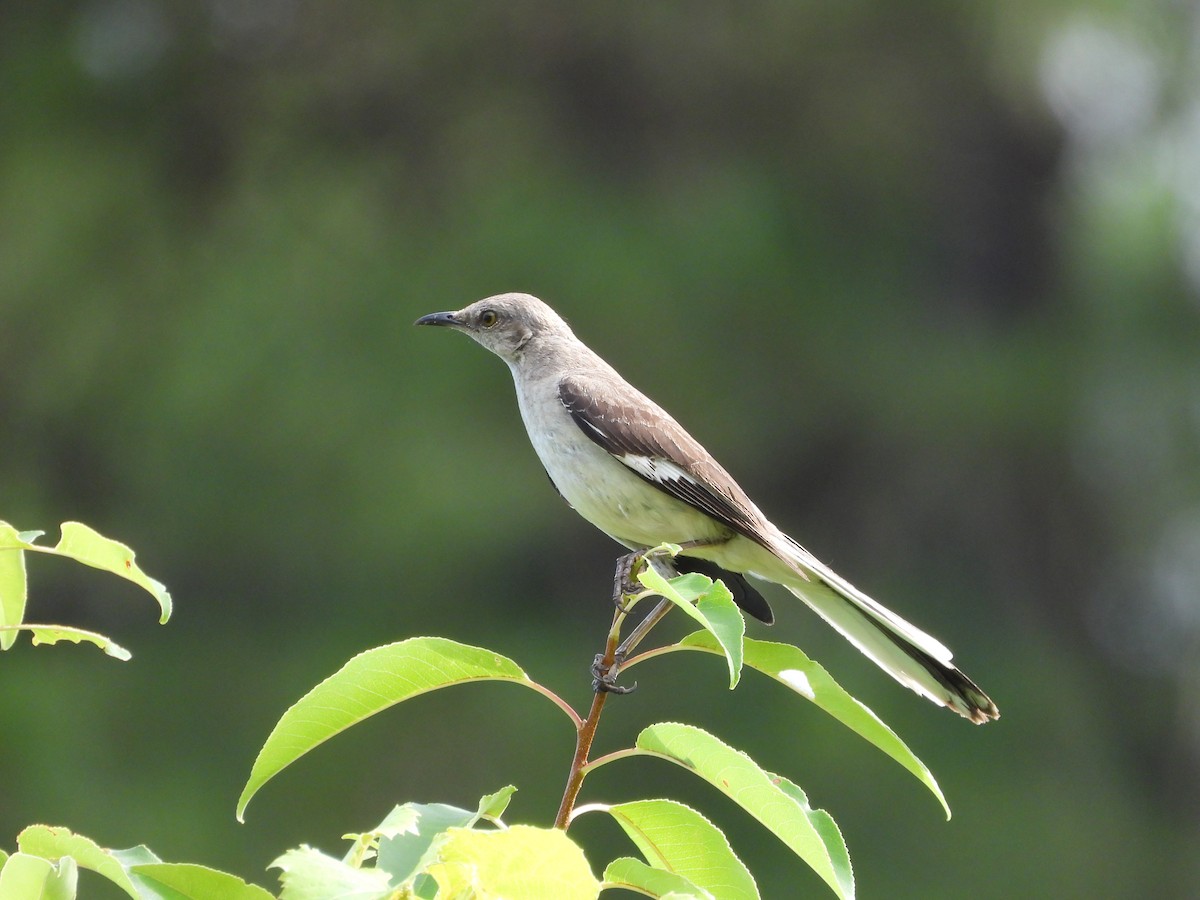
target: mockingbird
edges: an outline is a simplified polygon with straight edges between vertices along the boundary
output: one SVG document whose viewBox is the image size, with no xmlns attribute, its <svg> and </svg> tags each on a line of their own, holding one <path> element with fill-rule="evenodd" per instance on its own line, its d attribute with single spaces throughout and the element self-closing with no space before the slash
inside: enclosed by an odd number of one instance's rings
<svg viewBox="0 0 1200 900">
<path fill-rule="evenodd" d="M 483 299 L 460 310 L 422 316 L 415 324 L 445 326 L 464 333 L 507 362 L 513 376 L 520 412 L 534 448 L 557 491 L 584 518 L 630 550 L 643 550 L 668 542 L 684 547 L 678 568 L 723 577 L 747 612 L 770 623 L 772 614 L 764 599 L 740 578 L 727 578 L 727 573 L 745 573 L 781 585 L 802 600 L 896 680 L 925 697 L 979 724 L 999 716 L 994 702 L 952 664 L 952 653 L 941 643 L 849 584 L 770 522 L 718 462 L 665 411 L 623 379 L 609 364 L 579 340 L 560 316 L 540 300 L 526 294 L 508 293 Z"/>
</svg>

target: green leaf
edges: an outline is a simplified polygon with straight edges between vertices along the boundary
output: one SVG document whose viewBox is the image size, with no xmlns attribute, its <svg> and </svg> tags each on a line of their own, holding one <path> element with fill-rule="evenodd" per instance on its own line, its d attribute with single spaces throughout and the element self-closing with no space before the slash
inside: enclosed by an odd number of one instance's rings
<svg viewBox="0 0 1200 900">
<path fill-rule="evenodd" d="M 467 828 L 474 824 L 478 817 L 473 812 L 444 804 L 422 804 L 410 803 L 396 808 L 377 831 L 382 835 L 378 849 L 378 867 L 392 875 L 395 883 L 407 881 L 416 873 L 430 847 L 439 836 L 452 827 Z M 409 827 L 397 828 L 396 824 L 409 823 Z"/>
<path fill-rule="evenodd" d="M 950 818 L 950 808 L 933 774 L 897 735 L 871 710 L 851 695 L 834 680 L 825 669 L 794 646 L 780 643 L 745 639 L 745 665 L 769 676 L 812 702 L 892 758 L 910 772 L 934 794 Z M 695 632 L 681 640 L 676 646 L 719 654 L 724 651 L 707 632 Z"/>
<path fill-rule="evenodd" d="M 425 870 L 439 883 L 438 897 L 553 898 L 557 900 L 592 900 L 599 895 L 600 885 L 594 877 L 581 849 L 561 829 L 546 829 L 525 825 L 515 825 L 505 830 L 487 831 L 456 828 L 447 831 L 433 848 L 433 861 Z"/>
<path fill-rule="evenodd" d="M 493 819 L 499 819 L 507 808 L 513 795 L 517 790 L 515 786 L 509 785 L 496 792 L 482 797 L 477 808 L 476 819 L 488 818 Z"/>
<path fill-rule="evenodd" d="M 356 868 L 306 845 L 287 852 L 271 863 L 269 867 L 282 869 L 280 879 L 283 885 L 279 900 L 384 900 L 392 895 L 388 874 L 382 870 Z"/>
<path fill-rule="evenodd" d="M 0 636 L 8 633 L 14 635 L 22 631 L 31 632 L 33 645 L 54 644 L 64 640 L 76 643 L 88 642 L 97 646 L 110 656 L 125 661 L 131 658 L 130 652 L 104 635 L 83 629 L 57 625 L 25 624 L 17 626 L 8 626 L 0 627 Z"/>
<path fill-rule="evenodd" d="M 698 573 L 690 573 L 667 580 L 651 566 L 647 566 L 637 577 L 646 589 L 666 598 L 694 619 L 712 635 L 728 662 L 731 690 L 739 681 L 742 664 L 745 622 L 725 585 Z"/>
<path fill-rule="evenodd" d="M 14 626 L 22 624 L 27 598 L 27 583 L 24 551 L 22 547 L 26 543 L 10 524 L 0 521 L 0 626 Z M 18 637 L 14 630 L 2 630 L 0 634 L 0 650 L 8 650 Z"/>
<path fill-rule="evenodd" d="M 723 895 L 714 895 L 700 888 L 684 877 L 676 873 L 652 867 L 637 859 L 625 857 L 613 860 L 605 869 L 603 879 L 605 888 L 622 888 L 634 891 L 656 898 L 672 896 L 697 900 L 712 900 Z"/>
<path fill-rule="evenodd" d="M 231 874 L 194 864 L 148 863 L 135 866 L 131 870 L 131 875 L 142 893 L 142 900 L 238 900 L 274 900 L 274 896 L 263 888 L 246 882 Z"/>
<path fill-rule="evenodd" d="M 48 880 L 43 892 L 43 900 L 75 900 L 77 895 L 78 875 L 78 868 L 75 860 L 68 856 L 60 859 L 57 864 L 55 876 Z"/>
<path fill-rule="evenodd" d="M 259 752 L 237 805 L 237 817 L 240 822 L 250 798 L 274 775 L 317 746 L 355 724 L 402 701 L 445 687 L 479 681 L 506 681 L 542 691 L 511 659 L 485 649 L 466 645 L 441 638 L 418 637 L 363 652 L 346 663 L 340 670 L 319 684 L 284 713 Z"/>
<path fill-rule="evenodd" d="M 113 882 L 130 896 L 138 900 L 139 895 L 120 861 L 89 838 L 73 833 L 68 828 L 42 825 L 34 825 L 26 828 L 18 835 L 18 845 L 21 851 L 50 859 L 56 859 L 67 856 L 73 857 L 80 867 L 93 871 Z"/>
<path fill-rule="evenodd" d="M 107 852 L 123 866 L 127 871 L 134 866 L 162 862 L 160 858 L 144 845 L 137 845 L 133 847 L 122 849 L 109 849 Z"/>
<path fill-rule="evenodd" d="M 172 600 L 164 585 L 146 575 L 135 562 L 135 554 L 128 546 L 103 536 L 88 526 L 78 522 L 66 522 L 61 524 L 61 539 L 51 552 L 73 559 L 86 565 L 104 570 L 120 576 L 142 587 L 155 597 L 161 609 L 160 623 L 166 624 L 172 612 Z"/>
<path fill-rule="evenodd" d="M 483 818 L 496 819 L 504 812 L 516 788 L 509 785 L 499 791 L 482 797 L 475 812 L 443 804 L 429 804 L 409 803 L 396 807 L 374 831 L 363 836 L 377 845 L 378 867 L 387 871 L 393 876 L 393 883 L 405 882 L 415 874 L 429 848 L 437 837 L 451 827 L 472 828 Z M 346 859 L 350 861 L 355 851 L 353 849 Z"/>
<path fill-rule="evenodd" d="M 374 829 L 363 833 L 343 834 L 343 838 L 353 841 L 352 846 L 342 858 L 343 862 L 358 868 L 367 860 L 375 856 L 381 839 L 407 833 L 416 833 L 417 812 L 407 807 L 395 806 L 381 824 Z"/>
<path fill-rule="evenodd" d="M 43 532 L 30 531 L 17 533 L 9 523 L 0 522 L 0 558 L 8 556 L 7 550 L 26 550 L 61 556 L 115 574 L 136 584 L 148 591 L 157 601 L 161 609 L 160 622 L 167 623 L 172 611 L 172 600 L 164 585 L 146 575 L 135 562 L 135 554 L 128 546 L 103 536 L 88 526 L 77 522 L 62 522 L 60 541 L 52 548 L 34 543 Z M 4 583 L 0 576 L 0 599 L 3 599 Z M 18 624 L 19 620 L 0 624 Z"/>
<path fill-rule="evenodd" d="M 74 860 L 69 857 L 62 858 L 57 865 L 40 856 L 21 852 L 17 852 L 6 858 L 0 871 L 0 897 L 4 900 L 75 900 L 77 888 L 77 868 Z"/>
<path fill-rule="evenodd" d="M 730 747 L 702 729 L 682 724 L 662 723 L 647 727 L 638 736 L 636 745 L 639 750 L 674 762 L 694 772 L 727 795 L 780 839 L 815 871 L 839 897 L 854 898 L 853 879 L 835 862 L 845 856 L 845 846 L 831 847 L 826 844 L 826 836 L 815 828 L 806 809 L 774 779 L 745 754 Z"/>
<path fill-rule="evenodd" d="M 839 828 L 834 820 L 824 809 L 812 809 L 804 791 L 786 777 L 770 774 L 773 781 L 803 809 L 810 822 L 821 837 L 830 855 L 831 860 L 841 882 L 850 886 L 853 892 L 853 871 L 847 848 Z"/>
<path fill-rule="evenodd" d="M 702 815 L 684 804 L 669 800 L 643 800 L 609 806 L 605 809 L 623 828 L 652 866 L 683 876 L 696 886 L 723 900 L 758 900 L 759 894 L 750 872 L 732 850 L 724 834 Z M 606 871 L 605 880 L 611 880 Z"/>
<path fill-rule="evenodd" d="M 46 859 L 28 854 L 17 852 L 6 858 L 4 866 L 0 870 L 0 896 L 12 900 L 41 900 L 46 881 L 55 871 L 53 864 Z"/>
</svg>

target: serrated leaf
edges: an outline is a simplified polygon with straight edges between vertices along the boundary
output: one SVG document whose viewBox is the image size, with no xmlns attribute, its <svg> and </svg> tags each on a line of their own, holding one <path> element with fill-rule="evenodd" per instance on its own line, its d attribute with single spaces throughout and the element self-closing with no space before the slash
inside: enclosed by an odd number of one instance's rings
<svg viewBox="0 0 1200 900">
<path fill-rule="evenodd" d="M 274 775 L 317 746 L 355 724 L 402 701 L 445 687 L 481 681 L 505 681 L 540 690 L 514 661 L 492 651 L 435 637 L 418 637 L 363 652 L 346 663 L 338 672 L 321 682 L 284 713 L 259 752 L 236 808 L 239 822 L 250 799 Z"/>
<path fill-rule="evenodd" d="M 420 814 L 417 808 L 418 804 L 409 803 L 395 807 L 372 833 L 383 836 L 407 833 L 417 833 Z"/>
<path fill-rule="evenodd" d="M 397 821 L 404 815 L 412 816 L 411 827 L 384 836 L 379 840 L 377 866 L 391 875 L 394 883 L 405 882 L 414 875 L 433 842 L 451 827 L 468 828 L 477 820 L 477 813 L 444 804 L 425 804 L 409 803 L 395 809 L 388 820 Z M 388 825 L 387 819 L 381 828 Z"/>
<path fill-rule="evenodd" d="M 24 551 L 21 546 L 26 543 L 10 524 L 0 521 L 0 626 L 14 626 L 22 624 L 27 598 L 27 582 Z M 17 637 L 17 631 L 0 631 L 0 650 L 10 649 Z"/>
<path fill-rule="evenodd" d="M 358 868 L 366 861 L 376 856 L 381 839 L 409 833 L 416 834 L 418 813 L 408 806 L 396 806 L 376 828 L 363 833 L 343 834 L 343 838 L 353 842 L 351 847 L 341 859 L 345 862 Z"/>
<path fill-rule="evenodd" d="M 751 639 L 745 639 L 745 665 L 769 676 L 809 700 L 892 758 L 912 774 L 934 794 L 949 819 L 950 808 L 932 772 L 876 714 L 839 685 L 825 669 L 793 645 Z M 707 632 L 700 631 L 683 638 L 676 646 L 719 654 L 723 651 Z"/>
<path fill-rule="evenodd" d="M 637 736 L 636 747 L 643 752 L 670 760 L 694 772 L 727 795 L 775 835 L 814 870 L 839 897 L 854 898 L 853 882 L 846 883 L 834 860 L 845 847 L 831 849 L 799 803 L 746 754 L 731 747 L 699 728 L 675 723 L 662 723 L 647 727 Z"/>
<path fill-rule="evenodd" d="M 804 791 L 792 781 L 783 776 L 771 774 L 772 780 L 803 809 L 816 831 L 820 834 L 842 885 L 849 885 L 852 893 L 854 883 L 852 866 L 844 840 L 839 827 L 833 819 L 825 810 L 812 808 Z"/>
<path fill-rule="evenodd" d="M 70 855 L 80 867 L 96 872 L 111 881 L 133 898 L 138 900 L 138 893 L 121 863 L 108 851 L 102 848 L 89 838 L 76 834 L 64 827 L 35 825 L 25 828 L 18 836 L 18 846 L 22 852 L 34 854 L 49 859 L 56 859 Z"/>
<path fill-rule="evenodd" d="M 722 582 L 715 582 L 700 573 L 691 573 L 668 580 L 650 565 L 638 574 L 638 579 L 645 588 L 668 599 L 701 625 L 714 639 L 728 662 L 731 690 L 738 682 L 743 662 L 743 644 L 745 621 L 733 601 L 731 594 Z"/>
<path fill-rule="evenodd" d="M 715 895 L 700 888 L 679 874 L 650 866 L 640 860 L 625 857 L 613 860 L 605 869 L 603 879 L 605 888 L 622 888 L 639 892 L 655 898 L 662 898 L 671 896 L 693 900 L 714 900 L 722 895 Z"/>
<path fill-rule="evenodd" d="M 609 806 L 606 811 L 619 823 L 652 866 L 683 876 L 696 886 L 723 900 L 759 900 L 759 894 L 750 872 L 734 853 L 723 833 L 700 813 L 681 803 L 669 800 L 643 800 Z"/>
<path fill-rule="evenodd" d="M 484 817 L 497 818 L 503 813 L 516 789 L 513 785 L 482 797 L 475 812 L 444 804 L 429 804 L 409 803 L 396 807 L 369 836 L 377 843 L 377 866 L 391 873 L 394 884 L 406 881 L 412 877 L 435 838 L 450 827 L 472 828 Z"/>
<path fill-rule="evenodd" d="M 135 866 L 130 871 L 131 877 L 142 892 L 142 900 L 240 900 L 274 900 L 274 896 L 263 888 L 245 881 L 231 874 L 195 864 L 163 863 L 147 863 Z"/>
<path fill-rule="evenodd" d="M 310 847 L 303 846 L 287 852 L 271 863 L 269 867 L 282 869 L 280 879 L 283 885 L 279 900 L 384 900 L 392 895 L 387 873 L 380 870 L 356 868 Z"/>
<path fill-rule="evenodd" d="M 438 883 L 438 897 L 474 896 L 504 898 L 553 898 L 557 900 L 593 900 L 599 895 L 600 885 L 594 877 L 581 849 L 561 829 L 546 829 L 525 825 L 515 825 L 505 830 L 487 831 L 456 828 L 448 830 L 433 848 L 433 862 L 425 869 Z"/>
</svg>

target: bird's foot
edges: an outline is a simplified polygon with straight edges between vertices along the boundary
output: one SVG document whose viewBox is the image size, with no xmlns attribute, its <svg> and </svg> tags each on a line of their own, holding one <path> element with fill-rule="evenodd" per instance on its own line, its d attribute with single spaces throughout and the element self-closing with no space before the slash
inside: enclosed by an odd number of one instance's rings
<svg viewBox="0 0 1200 900">
<path fill-rule="evenodd" d="M 631 610 L 628 604 L 629 599 L 639 591 L 639 587 L 635 579 L 635 574 L 643 562 L 644 554 L 640 551 L 635 551 L 618 558 L 614 577 L 613 602 L 620 613 L 627 613 Z"/>
<path fill-rule="evenodd" d="M 595 658 L 591 670 L 593 677 L 592 690 L 597 693 L 610 693 L 623 695 L 631 693 L 638 687 L 636 682 L 631 686 L 624 686 L 616 684 L 616 680 L 620 672 L 620 666 L 623 660 L 615 659 L 607 665 L 603 654 L 598 654 Z"/>
</svg>

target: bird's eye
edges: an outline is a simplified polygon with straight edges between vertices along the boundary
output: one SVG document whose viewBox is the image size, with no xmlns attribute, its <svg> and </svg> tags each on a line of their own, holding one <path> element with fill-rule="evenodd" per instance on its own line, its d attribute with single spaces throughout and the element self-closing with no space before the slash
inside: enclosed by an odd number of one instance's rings
<svg viewBox="0 0 1200 900">
<path fill-rule="evenodd" d="M 485 328 L 489 328 L 494 327 L 497 323 L 499 318 L 497 314 L 494 310 L 489 309 L 484 311 L 480 316 L 480 324 Z"/>
</svg>

